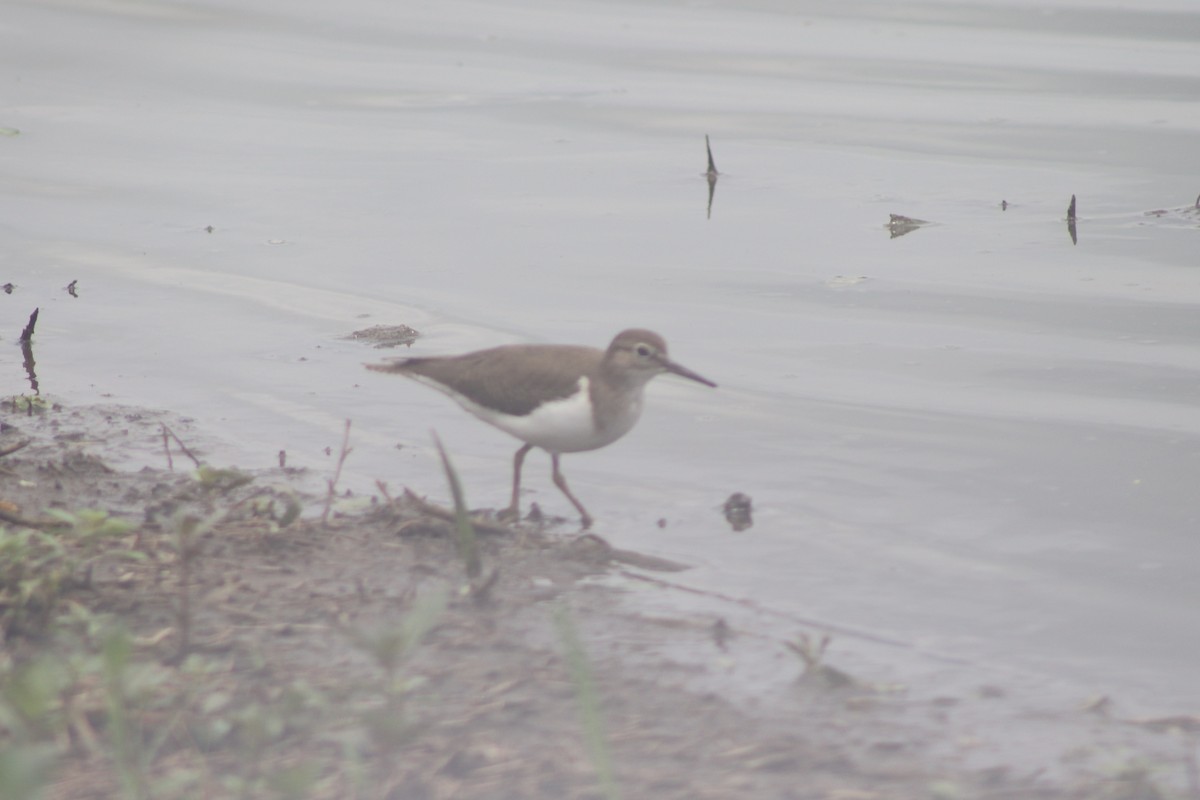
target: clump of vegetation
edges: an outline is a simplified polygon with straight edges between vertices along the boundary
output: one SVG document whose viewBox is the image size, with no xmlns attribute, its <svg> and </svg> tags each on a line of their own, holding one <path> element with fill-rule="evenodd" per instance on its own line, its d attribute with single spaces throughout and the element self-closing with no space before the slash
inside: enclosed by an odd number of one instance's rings
<svg viewBox="0 0 1200 800">
<path fill-rule="evenodd" d="M 351 642 L 370 659 L 381 674 L 382 679 L 371 693 L 373 699 L 359 716 L 367 739 L 357 745 L 364 751 L 368 745 L 374 752 L 387 752 L 412 740 L 417 730 L 407 715 L 406 702 L 412 692 L 420 686 L 421 680 L 407 678 L 402 669 L 427 634 L 436 624 L 446 606 L 448 592 L 439 590 L 417 599 L 408 613 L 399 624 L 390 624 L 368 631 L 355 631 L 350 633 Z"/>
<path fill-rule="evenodd" d="M 421 681 L 406 676 L 404 668 L 447 606 L 449 592 L 443 587 L 412 595 L 402 618 L 348 636 L 377 669 L 373 677 L 346 680 L 343 675 L 306 671 L 296 675 L 285 665 L 271 663 L 259 650 L 215 645 L 200 625 L 210 593 L 198 590 L 211 553 L 240 538 L 242 549 L 279 547 L 276 533 L 300 523 L 302 506 L 293 492 L 253 486 L 254 476 L 235 469 L 216 469 L 202 464 L 175 439 L 197 466 L 191 478 L 156 485 L 159 495 L 138 527 L 101 510 L 50 511 L 33 525 L 0 526 L 0 630 L 9 646 L 0 651 L 0 798 L 114 797 L 129 800 L 207 796 L 293 798 L 374 797 L 389 780 L 390 759 L 381 758 L 420 734 L 406 707 Z M 163 628 L 139 636 L 125 616 L 129 586 L 158 596 L 154 607 L 169 609 Z"/>
<path fill-rule="evenodd" d="M 39 530 L 30 529 L 13 531 L 0 526 L 0 632 L 6 640 L 11 637 L 43 630 L 57 607 L 64 585 L 73 574 L 73 566 L 68 561 L 63 547 L 56 537 Z"/>
<path fill-rule="evenodd" d="M 93 566 L 104 545 L 127 534 L 132 528 L 127 522 L 109 516 L 107 512 L 89 509 L 71 513 L 51 509 L 52 520 L 46 523 L 46 529 L 0 527 L 0 632 L 5 640 L 15 636 L 37 637 L 43 634 L 58 611 L 66 594 L 74 589 L 90 586 Z M 124 545 L 104 551 L 105 555 L 113 559 L 141 560 L 145 555 Z"/>
</svg>

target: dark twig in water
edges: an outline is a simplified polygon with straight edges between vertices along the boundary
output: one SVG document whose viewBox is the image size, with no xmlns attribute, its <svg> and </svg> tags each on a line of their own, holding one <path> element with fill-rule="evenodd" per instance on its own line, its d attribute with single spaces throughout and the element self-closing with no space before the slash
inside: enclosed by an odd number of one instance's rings
<svg viewBox="0 0 1200 800">
<path fill-rule="evenodd" d="M 175 441 L 181 450 L 194 464 L 198 468 L 202 466 L 202 462 L 195 456 L 176 434 L 164 424 L 162 426 L 164 446 L 167 456 L 169 469 L 173 472 L 173 464 L 168 444 L 168 436 Z"/>
<path fill-rule="evenodd" d="M 349 435 L 351 427 L 351 419 L 345 420 L 344 432 L 339 457 L 333 478 L 328 480 L 328 491 L 326 501 L 321 520 L 323 525 L 327 523 L 336 494 L 336 488 L 345 461 L 352 450 L 348 444 Z"/>
<path fill-rule="evenodd" d="M 27 324 L 21 333 L 18 339 L 19 342 L 26 342 L 30 341 L 33 335 L 35 326 L 41 309 L 36 307 L 30 316 Z"/>
<path fill-rule="evenodd" d="M 1073 193 L 1067 212 L 1067 222 L 1068 232 L 1073 244 L 1077 246 L 1076 209 L 1076 197 Z"/>
<path fill-rule="evenodd" d="M 40 395 L 39 385 L 36 374 L 36 363 L 34 358 L 32 342 L 28 340 L 23 340 L 20 342 L 23 358 L 23 366 L 26 372 L 33 394 Z"/>
<path fill-rule="evenodd" d="M 713 157 L 708 134 L 705 137 L 708 166 L 705 175 L 708 185 L 707 219 L 711 219 L 712 208 L 715 195 L 715 188 L 720 174 L 715 166 L 715 162 Z"/>
<path fill-rule="evenodd" d="M 39 394 L 39 387 L 36 375 L 36 366 L 32 346 L 32 339 L 40 308 L 36 308 L 31 314 L 28 323 L 22 331 L 18 339 L 22 349 L 23 361 L 23 366 L 26 371 L 33 394 Z"/>
<path fill-rule="evenodd" d="M 73 280 L 66 286 L 66 291 L 73 297 L 78 297 L 76 288 L 77 286 L 78 280 Z"/>
</svg>

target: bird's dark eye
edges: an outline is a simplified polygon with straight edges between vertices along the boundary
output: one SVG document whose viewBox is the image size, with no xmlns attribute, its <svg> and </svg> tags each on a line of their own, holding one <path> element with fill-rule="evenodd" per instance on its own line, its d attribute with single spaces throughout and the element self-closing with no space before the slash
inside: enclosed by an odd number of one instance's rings
<svg viewBox="0 0 1200 800">
<path fill-rule="evenodd" d="M 648 345 L 644 344 L 638 344 L 635 348 L 635 352 L 638 356 L 643 357 L 649 357 L 652 353 L 652 349 Z"/>
</svg>

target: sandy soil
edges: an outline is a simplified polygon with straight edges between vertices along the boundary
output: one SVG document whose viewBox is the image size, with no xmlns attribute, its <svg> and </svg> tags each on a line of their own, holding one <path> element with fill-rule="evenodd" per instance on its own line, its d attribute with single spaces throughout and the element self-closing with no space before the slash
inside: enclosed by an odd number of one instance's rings
<svg viewBox="0 0 1200 800">
<path fill-rule="evenodd" d="M 716 694 L 691 691 L 697 667 L 667 664 L 653 671 L 601 650 L 593 633 L 630 641 L 678 638 L 712 650 L 714 661 L 740 647 L 738 630 L 631 613 L 591 577 L 618 567 L 652 575 L 671 566 L 530 523 L 515 529 L 479 528 L 480 571 L 470 579 L 452 525 L 413 501 L 339 496 L 323 522 L 325 498 L 302 491 L 314 478 L 281 468 L 267 473 L 197 472 L 181 446 L 194 438 L 187 422 L 158 413 L 121 408 L 43 409 L 28 415 L 9 407 L 0 450 L 29 443 L 0 458 L 0 492 L 8 531 L 38 529 L 63 541 L 88 527 L 77 519 L 81 509 L 102 509 L 133 524 L 100 540 L 68 542 L 69 573 L 37 606 L 5 593 L 0 738 L 12 754 L 54 765 L 46 778 L 45 797 L 591 798 L 609 796 L 675 798 L 1150 798 L 1180 796 L 1134 755 L 1105 771 L 1086 766 L 1053 776 L 1019 762 L 979 771 L 944 753 L 938 707 L 915 707 L 838 671 L 809 648 L 810 667 L 792 688 L 805 713 L 783 717 L 749 711 Z M 27 667 L 51 676 L 38 711 L 13 711 Z M 1078 723 L 1105 732 L 1121 724 L 1091 712 Z M 76 513 L 75 526 L 51 525 L 48 508 Z M 140 459 L 160 466 L 117 471 L 107 465 Z M 114 641 L 128 644 L 126 661 L 113 655 Z M 180 438 L 164 441 L 163 424 Z"/>
</svg>

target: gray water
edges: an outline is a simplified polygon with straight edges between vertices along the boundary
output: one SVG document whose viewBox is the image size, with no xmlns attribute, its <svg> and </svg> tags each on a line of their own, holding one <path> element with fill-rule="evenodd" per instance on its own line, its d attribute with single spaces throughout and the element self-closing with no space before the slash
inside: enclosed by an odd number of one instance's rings
<svg viewBox="0 0 1200 800">
<path fill-rule="evenodd" d="M 467 2 L 9 1 L 0 15 L 0 279 L 18 287 L 0 298 L 0 335 L 10 345 L 34 306 L 42 307 L 35 345 L 42 392 L 70 403 L 109 402 L 176 409 L 226 443 L 209 455 L 247 467 L 269 467 L 285 449 L 290 463 L 330 473 L 346 417 L 354 421 L 347 485 L 370 491 L 375 478 L 445 498 L 427 431 L 436 427 L 454 455 L 475 505 L 503 504 L 514 443 L 425 388 L 360 367 L 387 354 L 339 338 L 368 325 L 410 323 L 424 334 L 411 353 L 451 353 L 508 341 L 604 344 L 622 327 L 649 326 L 668 337 L 674 358 L 721 384 L 717 391 L 664 377 L 652 385 L 643 423 L 616 446 L 564 459 L 566 473 L 611 542 L 694 565 L 671 580 L 752 602 L 777 618 L 781 637 L 806 618 L 954 659 L 1167 711 L 1197 711 L 1200 412 L 1200 156 L 1200 8 L 1188 0 L 1015 2 Z M 527 464 L 528 497 L 553 513 L 569 514 L 540 456 Z M 734 535 L 719 508 L 733 490 L 754 497 L 755 527 Z M 18 348 L 0 348 L 0 391 L 29 391 Z M 893 212 L 932 223 L 895 239 L 884 226 Z M 722 172 L 709 216 L 704 134 Z M 661 590 L 647 604 L 724 613 Z M 1071 194 L 1079 197 L 1075 244 L 1064 221 Z M 905 679 L 921 673 L 920 659 L 896 667 Z"/>
</svg>

